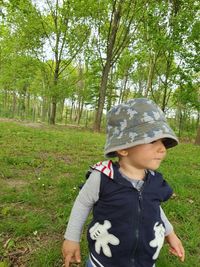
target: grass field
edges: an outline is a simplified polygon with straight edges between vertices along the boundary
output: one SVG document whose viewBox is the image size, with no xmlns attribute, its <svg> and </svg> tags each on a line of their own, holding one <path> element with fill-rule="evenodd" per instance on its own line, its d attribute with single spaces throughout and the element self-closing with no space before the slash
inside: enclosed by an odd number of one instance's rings
<svg viewBox="0 0 200 267">
<path fill-rule="evenodd" d="M 62 266 L 62 260 L 60 248 L 63 240 L 63 235 L 72 204 L 79 190 L 79 186 L 85 179 L 85 174 L 89 166 L 102 159 L 105 134 L 98 134 L 76 128 L 68 128 L 64 126 L 51 127 L 38 124 L 22 124 L 11 122 L 0 122 L 0 267 L 16 266 L 35 267 L 45 267 Z M 200 266 L 200 191 L 200 148 L 191 144 L 181 144 L 170 151 L 160 170 L 173 188 L 175 193 L 174 197 L 165 204 L 164 208 L 169 218 L 182 240 L 186 250 L 186 263 L 181 263 L 173 256 L 168 254 L 167 246 L 162 250 L 157 267 L 187 267 Z M 82 255 L 83 263 L 87 255 L 87 244 L 83 236 L 82 247 Z"/>
</svg>

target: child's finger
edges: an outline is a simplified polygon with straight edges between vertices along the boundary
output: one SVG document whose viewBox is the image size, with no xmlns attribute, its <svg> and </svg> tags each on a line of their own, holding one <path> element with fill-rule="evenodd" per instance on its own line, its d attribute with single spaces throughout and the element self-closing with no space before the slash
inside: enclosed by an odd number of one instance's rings
<svg viewBox="0 0 200 267">
<path fill-rule="evenodd" d="M 79 250 L 75 252 L 75 259 L 77 263 L 80 263 L 81 262 L 81 258 L 80 251 Z"/>
<path fill-rule="evenodd" d="M 176 255 L 174 256 L 179 256 L 176 250 L 172 248 L 169 249 L 169 250 L 171 254 Z"/>
<path fill-rule="evenodd" d="M 182 248 L 179 254 L 179 257 L 182 262 L 184 262 L 185 258 L 185 252 L 183 248 Z"/>
<path fill-rule="evenodd" d="M 72 259 L 72 254 L 68 254 L 64 259 L 65 267 L 69 267 L 70 266 L 70 262 L 73 262 L 71 261 Z"/>
<path fill-rule="evenodd" d="M 179 258 L 183 263 L 185 259 L 185 254 L 184 250 L 185 249 L 181 250 L 178 251 L 172 248 L 170 248 L 170 253 L 178 257 L 179 257 Z"/>
</svg>

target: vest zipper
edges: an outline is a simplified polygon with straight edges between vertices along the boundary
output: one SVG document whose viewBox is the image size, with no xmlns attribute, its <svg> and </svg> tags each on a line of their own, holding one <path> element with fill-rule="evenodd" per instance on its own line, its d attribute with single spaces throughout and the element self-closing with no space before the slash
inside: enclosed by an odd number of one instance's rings
<svg viewBox="0 0 200 267">
<path fill-rule="evenodd" d="M 139 189 L 141 190 L 134 189 L 137 190 L 138 194 L 138 223 L 136 231 L 136 241 L 132 255 L 132 260 L 133 264 L 135 261 L 134 256 L 135 258 L 135 253 L 137 249 L 138 245 L 139 237 L 139 227 L 141 214 L 142 206 L 142 201 L 143 197 L 142 196 L 142 192 L 144 187 L 144 183 L 143 186 Z M 135 266 L 134 264 L 133 267 Z"/>
</svg>

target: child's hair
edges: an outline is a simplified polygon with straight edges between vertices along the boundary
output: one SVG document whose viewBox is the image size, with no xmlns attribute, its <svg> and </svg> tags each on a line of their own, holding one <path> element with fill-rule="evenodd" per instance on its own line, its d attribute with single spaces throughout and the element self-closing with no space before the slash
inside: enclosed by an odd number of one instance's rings
<svg viewBox="0 0 200 267">
<path fill-rule="evenodd" d="M 164 143 L 167 149 L 168 148 L 178 145 L 178 139 L 173 131 L 167 123 L 165 116 L 161 109 L 151 100 L 144 98 L 138 98 L 136 99 L 132 99 L 126 102 L 113 107 L 107 114 L 107 138 L 105 148 L 105 156 L 109 157 L 113 157 L 117 156 L 116 151 L 121 149 L 125 149 L 141 144 L 146 144 L 155 141 L 159 139 L 164 139 Z"/>
</svg>

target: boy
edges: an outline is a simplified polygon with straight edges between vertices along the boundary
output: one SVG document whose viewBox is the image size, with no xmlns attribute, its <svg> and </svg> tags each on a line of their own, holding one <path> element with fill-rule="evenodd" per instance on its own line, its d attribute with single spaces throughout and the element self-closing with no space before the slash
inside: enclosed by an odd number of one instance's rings
<svg viewBox="0 0 200 267">
<path fill-rule="evenodd" d="M 92 167 L 91 174 L 79 194 L 74 204 L 68 225 L 65 235 L 65 240 L 63 244 L 63 255 L 66 267 L 70 266 L 71 261 L 78 263 L 81 261 L 79 244 L 82 228 L 87 217 L 91 209 L 93 209 L 93 219 L 89 226 L 87 235 L 89 247 L 89 257 L 86 267 L 155 267 L 155 263 L 165 239 L 169 244 L 171 253 L 179 257 L 181 261 L 184 261 L 184 249 L 181 242 L 175 234 L 171 225 L 160 206 L 161 202 L 168 200 L 172 194 L 172 190 L 159 173 L 155 171 L 160 165 L 166 154 L 165 150 L 178 144 L 177 137 L 167 123 L 163 113 L 155 104 L 153 101 L 143 98 L 133 99 L 112 108 L 107 115 L 107 139 L 105 147 L 105 156 L 110 158 L 114 157 L 118 157 L 118 162 L 115 163 L 110 160 L 98 163 Z"/>
</svg>

